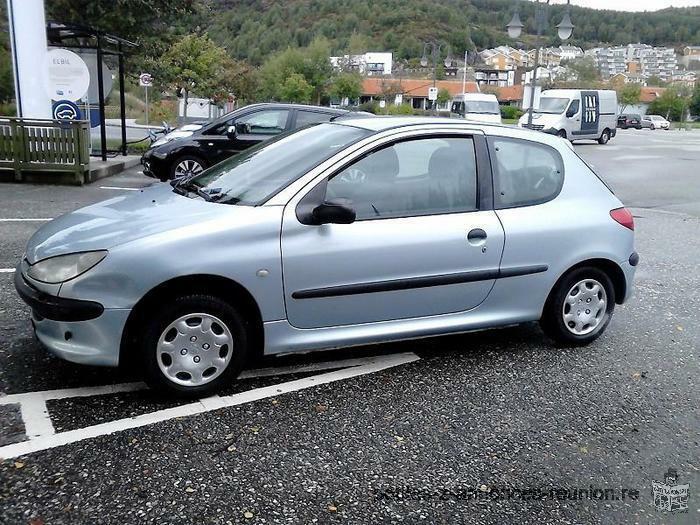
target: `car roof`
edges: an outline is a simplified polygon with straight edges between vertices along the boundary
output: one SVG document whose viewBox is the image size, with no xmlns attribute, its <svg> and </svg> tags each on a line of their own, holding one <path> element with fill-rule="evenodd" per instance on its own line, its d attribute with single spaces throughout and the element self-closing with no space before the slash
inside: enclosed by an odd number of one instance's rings
<svg viewBox="0 0 700 525">
<path fill-rule="evenodd" d="M 304 104 L 284 103 L 271 102 L 267 103 L 257 103 L 244 106 L 233 111 L 236 111 L 244 109 L 261 108 L 297 109 L 306 110 L 317 110 L 329 113 L 342 114 L 349 113 L 349 111 L 344 109 L 336 108 L 326 106 L 308 105 Z"/>
<path fill-rule="evenodd" d="M 479 131 L 489 135 L 504 136 L 524 139 L 547 144 L 557 147 L 569 142 L 554 135 L 550 135 L 542 132 L 505 124 L 485 123 L 460 119 L 441 117 L 404 116 L 377 116 L 373 118 L 354 118 L 350 116 L 346 116 L 341 119 L 334 119 L 330 125 L 337 125 L 350 126 L 367 130 L 374 134 L 396 129 L 414 128 L 421 129 L 427 126 L 439 126 L 444 129 L 454 127 L 455 130 L 462 130 Z"/>
</svg>

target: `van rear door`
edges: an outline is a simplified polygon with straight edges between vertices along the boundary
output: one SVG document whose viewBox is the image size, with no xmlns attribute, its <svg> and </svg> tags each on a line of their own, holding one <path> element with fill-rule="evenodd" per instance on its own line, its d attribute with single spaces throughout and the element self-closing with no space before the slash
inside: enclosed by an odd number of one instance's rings
<svg viewBox="0 0 700 525">
<path fill-rule="evenodd" d="M 581 125 L 581 130 L 579 134 L 583 136 L 590 135 L 598 137 L 599 133 L 600 106 L 599 93 L 596 91 L 581 91 L 582 106 Z"/>
</svg>

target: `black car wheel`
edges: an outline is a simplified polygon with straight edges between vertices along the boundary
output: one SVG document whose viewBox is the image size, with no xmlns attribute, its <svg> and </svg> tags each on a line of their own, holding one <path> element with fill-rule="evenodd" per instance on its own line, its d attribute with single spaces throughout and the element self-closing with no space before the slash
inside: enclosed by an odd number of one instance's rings
<svg viewBox="0 0 700 525">
<path fill-rule="evenodd" d="M 582 346 L 590 343 L 599 337 L 606 329 L 613 314 L 615 303 L 614 287 L 608 275 L 600 269 L 593 267 L 581 267 L 571 271 L 560 279 L 551 292 L 544 309 L 540 324 L 545 334 L 558 344 L 569 346 Z"/>
<path fill-rule="evenodd" d="M 170 179 L 176 179 L 185 177 L 198 175 L 206 169 L 206 163 L 199 157 L 192 155 L 186 155 L 176 158 L 172 163 L 170 171 Z"/>
<path fill-rule="evenodd" d="M 607 143 L 610 139 L 610 131 L 606 128 L 601 135 L 598 140 L 599 144 L 603 144 L 601 145 L 607 144 Z"/>
<path fill-rule="evenodd" d="M 144 368 L 146 382 L 154 389 L 178 397 L 193 398 L 211 395 L 237 377 L 246 361 L 248 342 L 244 319 L 232 305 L 218 297 L 207 294 L 193 294 L 180 297 L 159 309 L 145 324 L 141 346 L 141 356 Z"/>
</svg>

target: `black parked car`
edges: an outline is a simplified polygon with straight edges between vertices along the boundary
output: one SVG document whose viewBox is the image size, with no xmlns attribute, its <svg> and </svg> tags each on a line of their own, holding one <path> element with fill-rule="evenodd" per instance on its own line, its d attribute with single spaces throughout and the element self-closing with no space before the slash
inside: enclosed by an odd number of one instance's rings
<svg viewBox="0 0 700 525">
<path fill-rule="evenodd" d="M 213 165 L 237 153 L 283 132 L 299 128 L 313 123 L 326 122 L 350 112 L 345 110 L 315 106 L 274 103 L 266 103 L 245 106 L 209 123 L 186 125 L 168 134 L 155 142 L 142 158 L 144 173 L 149 176 L 165 180 L 196 174 Z"/>
<path fill-rule="evenodd" d="M 618 122 L 617 127 L 624 129 L 628 129 L 630 127 L 637 129 L 642 129 L 643 126 L 641 116 L 637 114 L 622 114 L 618 116 Z"/>
</svg>

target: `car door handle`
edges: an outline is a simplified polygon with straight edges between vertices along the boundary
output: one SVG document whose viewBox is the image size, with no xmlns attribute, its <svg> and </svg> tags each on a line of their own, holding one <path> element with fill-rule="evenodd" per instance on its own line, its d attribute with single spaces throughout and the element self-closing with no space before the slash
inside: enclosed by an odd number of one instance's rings
<svg viewBox="0 0 700 525">
<path fill-rule="evenodd" d="M 467 240 L 471 245 L 476 246 L 481 246 L 486 242 L 487 238 L 487 234 L 482 228 L 476 228 L 469 231 L 467 235 Z"/>
</svg>

